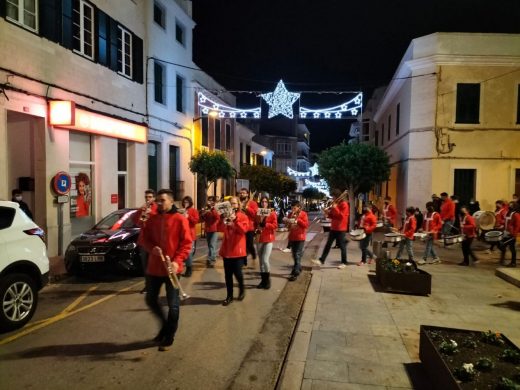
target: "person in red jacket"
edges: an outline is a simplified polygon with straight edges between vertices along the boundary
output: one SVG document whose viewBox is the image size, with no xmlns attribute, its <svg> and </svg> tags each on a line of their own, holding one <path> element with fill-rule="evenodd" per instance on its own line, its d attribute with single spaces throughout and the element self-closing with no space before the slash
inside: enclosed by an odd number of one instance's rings
<svg viewBox="0 0 520 390">
<path fill-rule="evenodd" d="M 260 201 L 259 215 L 257 215 L 257 225 L 260 232 L 258 239 L 257 249 L 260 265 L 261 281 L 257 288 L 262 289 L 270 289 L 271 285 L 270 278 L 270 256 L 272 251 L 273 243 L 275 239 L 275 231 L 278 226 L 276 212 L 269 209 L 269 198 L 263 196 Z M 269 214 L 262 213 L 261 210 L 270 210 Z"/>
<path fill-rule="evenodd" d="M 495 215 L 495 225 L 493 230 L 498 231 L 503 231 L 504 229 L 505 219 L 508 213 L 508 205 L 506 201 L 502 200 L 498 200 L 495 202 L 496 208 L 494 213 Z M 493 251 L 495 246 L 499 246 L 499 242 L 491 242 L 490 247 L 487 251 L 488 255 Z"/>
<path fill-rule="evenodd" d="M 199 221 L 199 214 L 197 210 L 193 206 L 193 199 L 189 196 L 185 196 L 182 200 L 182 204 L 184 208 L 184 214 L 188 221 L 191 233 L 192 241 L 192 249 L 186 262 L 186 270 L 183 276 L 186 277 L 191 277 L 193 268 L 192 265 L 196 247 L 196 226 Z"/>
<path fill-rule="evenodd" d="M 249 190 L 245 188 L 242 188 L 239 193 L 239 197 L 240 199 L 242 212 L 248 217 L 248 229 L 246 235 L 246 244 L 247 252 L 251 255 L 253 260 L 257 259 L 256 258 L 256 252 L 254 243 L 255 229 L 255 225 L 256 217 L 258 209 L 258 205 L 255 200 L 251 199 L 249 195 Z M 244 265 L 247 266 L 247 256 Z"/>
<path fill-rule="evenodd" d="M 504 222 L 504 237 L 501 242 L 500 248 L 501 252 L 501 257 L 500 261 L 504 265 L 506 249 L 509 248 L 511 252 L 511 261 L 508 267 L 516 267 L 516 240 L 520 232 L 520 213 L 519 206 L 517 202 L 509 202 L 509 209 Z"/>
<path fill-rule="evenodd" d="M 362 254 L 361 261 L 356 265 L 360 266 L 367 263 L 367 256 L 369 259 L 369 265 L 375 257 L 373 253 L 368 249 L 369 243 L 371 242 L 372 232 L 376 229 L 377 221 L 377 217 L 373 213 L 371 207 L 366 204 L 363 208 L 363 213 L 360 220 L 359 227 L 364 230 L 365 234 L 365 238 L 361 240 L 359 244 Z"/>
<path fill-rule="evenodd" d="M 221 304 L 226 306 L 233 302 L 234 298 L 233 293 L 233 274 L 237 280 L 239 285 L 239 293 L 238 300 L 241 301 L 245 298 L 245 291 L 242 270 L 243 264 L 247 257 L 246 244 L 246 233 L 249 227 L 249 222 L 248 218 L 244 213 L 240 211 L 239 199 L 236 197 L 231 197 L 229 201 L 233 212 L 229 215 L 222 215 L 218 226 L 218 230 L 224 233 L 222 242 L 219 254 L 223 257 L 227 295 L 226 299 Z"/>
<path fill-rule="evenodd" d="M 303 253 L 306 235 L 306 231 L 309 226 L 308 216 L 306 212 L 302 210 L 301 203 L 295 200 L 292 204 L 291 211 L 284 221 L 289 227 L 289 238 L 294 265 L 290 276 L 289 277 L 289 281 L 295 281 L 301 272 L 301 260 Z"/>
<path fill-rule="evenodd" d="M 455 219 L 455 212 L 456 206 L 454 202 L 450 198 L 446 192 L 441 193 L 442 204 L 440 210 L 440 215 L 443 222 L 442 230 L 442 234 L 444 237 L 449 236 L 454 225 Z"/>
<path fill-rule="evenodd" d="M 158 318 L 162 325 L 158 334 L 154 339 L 159 345 L 159 350 L 166 350 L 172 345 L 178 325 L 180 306 L 179 291 L 174 288 L 168 276 L 168 271 L 160 256 L 161 252 L 171 260 L 171 270 L 177 274 L 182 272 L 184 262 L 190 253 L 192 242 L 188 222 L 183 216 L 179 214 L 174 206 L 174 196 L 172 191 L 168 189 L 162 189 L 157 194 L 158 213 L 150 216 L 143 228 L 142 245 L 149 254 L 146 276 L 146 285 L 147 289 L 146 302 L 154 315 Z M 159 293 L 163 283 L 165 284 L 168 307 L 168 314 L 165 315 L 158 301 Z"/>
<path fill-rule="evenodd" d="M 406 248 L 408 255 L 409 260 L 412 261 L 414 260 L 413 247 L 414 234 L 416 230 L 415 208 L 413 207 L 407 207 L 406 210 L 406 219 L 401 232 L 403 236 L 401 241 L 399 243 L 399 248 L 397 253 L 396 258 L 400 259 L 402 251 Z"/>
<path fill-rule="evenodd" d="M 142 229 L 145 225 L 147 220 L 153 215 L 157 214 L 157 204 L 155 201 L 155 191 L 152 189 L 147 189 L 144 194 L 145 196 L 145 203 L 141 207 L 134 215 L 134 222 L 137 226 L 141 228 L 140 232 L 138 237 L 137 244 L 139 248 L 139 252 L 143 269 L 143 274 L 146 274 L 147 263 L 149 254 L 143 247 L 143 233 L 144 233 Z M 141 291 L 141 293 L 146 292 L 146 284 Z"/>
<path fill-rule="evenodd" d="M 342 191 L 338 189 L 333 189 L 331 193 L 333 201 L 332 207 L 325 209 L 325 214 L 331 221 L 331 226 L 326 244 L 319 260 L 312 260 L 313 263 L 320 265 L 324 264 L 334 241 L 339 245 L 341 254 L 341 264 L 337 267 L 341 269 L 346 268 L 347 260 L 347 252 L 346 247 L 347 243 L 346 238 L 346 233 L 348 229 L 349 217 L 350 214 L 349 209 L 349 205 L 344 199 L 340 198 Z"/>
<path fill-rule="evenodd" d="M 395 207 L 391 204 L 391 198 L 392 197 L 388 196 L 384 198 L 384 206 L 382 210 L 382 217 L 383 223 L 385 227 L 394 227 L 396 222 L 397 211 Z"/>
<path fill-rule="evenodd" d="M 426 211 L 423 222 L 421 231 L 427 235 L 425 239 L 425 249 L 423 259 L 417 262 L 419 265 L 440 263 L 440 259 L 436 253 L 433 245 L 434 241 L 437 237 L 442 225 L 442 221 L 439 213 L 435 211 L 433 202 L 426 202 Z M 429 262 L 427 261 L 430 254 L 433 261 Z"/>
<path fill-rule="evenodd" d="M 207 268 L 213 268 L 216 260 L 217 249 L 218 233 L 218 223 L 220 219 L 220 215 L 218 213 L 215 209 L 216 200 L 215 196 L 208 196 L 207 208 L 200 213 L 201 218 L 204 222 L 205 226 L 204 229 L 208 246 Z"/>
<path fill-rule="evenodd" d="M 478 260 L 472 250 L 471 246 L 473 239 L 477 236 L 477 232 L 475 220 L 470 214 L 467 206 L 462 206 L 460 213 L 460 222 L 461 230 L 464 236 L 461 246 L 463 255 L 463 261 L 457 265 L 464 266 L 468 266 L 470 257 L 472 258 L 473 262 L 477 264 Z"/>
</svg>

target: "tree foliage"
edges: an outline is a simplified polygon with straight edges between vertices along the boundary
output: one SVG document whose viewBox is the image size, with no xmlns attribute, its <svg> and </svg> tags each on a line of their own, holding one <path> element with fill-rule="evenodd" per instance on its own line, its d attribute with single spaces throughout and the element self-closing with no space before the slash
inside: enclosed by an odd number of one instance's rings
<svg viewBox="0 0 520 390">
<path fill-rule="evenodd" d="M 233 168 L 229 161 L 223 152 L 217 151 L 211 151 L 201 150 L 194 155 L 189 163 L 189 168 L 191 172 L 198 174 L 205 184 L 207 190 L 211 184 L 216 182 L 219 178 L 228 179 L 233 176 Z"/>
<path fill-rule="evenodd" d="M 286 196 L 297 189 L 296 182 L 288 177 L 277 172 L 272 168 L 260 165 L 251 166 L 245 165 L 241 167 L 240 174 L 240 178 L 249 180 L 251 191 L 260 192 L 265 192 L 269 193 L 271 197 L 278 196 Z"/>
<path fill-rule="evenodd" d="M 322 152 L 319 157 L 319 170 L 320 174 L 328 183 L 331 188 L 348 189 L 350 194 L 369 191 L 374 185 L 382 182 L 388 180 L 390 173 L 389 157 L 386 153 L 373 145 L 365 144 L 349 144 L 341 143 L 341 144 L 328 149 Z"/>
</svg>

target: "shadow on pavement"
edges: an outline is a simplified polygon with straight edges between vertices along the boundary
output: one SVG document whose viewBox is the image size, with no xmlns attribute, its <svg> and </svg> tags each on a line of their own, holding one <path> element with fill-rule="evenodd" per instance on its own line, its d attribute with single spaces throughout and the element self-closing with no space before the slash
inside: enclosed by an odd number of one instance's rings
<svg viewBox="0 0 520 390">
<path fill-rule="evenodd" d="M 145 349 L 158 346 L 155 342 L 148 340 L 146 341 L 134 342 L 125 344 L 105 343 L 76 344 L 64 345 L 55 345 L 45 346 L 29 349 L 25 351 L 5 355 L 0 357 L 0 360 L 5 360 L 24 359 L 37 358 L 51 356 L 73 357 L 84 356 L 90 356 L 92 360 L 118 360 L 115 355 L 120 353 Z M 120 356 L 119 360 L 126 360 L 138 362 L 143 359 L 141 357 L 128 359 Z"/>
<path fill-rule="evenodd" d="M 221 289 L 225 288 L 225 283 L 223 282 L 217 282 L 208 281 L 204 282 L 194 282 L 193 285 L 194 287 L 197 286 L 197 290 L 212 290 Z"/>
<path fill-rule="evenodd" d="M 433 388 L 428 377 L 427 373 L 424 368 L 422 362 L 415 362 L 413 363 L 405 363 L 404 366 L 410 380 L 413 386 L 413 389 L 428 390 L 432 390 Z"/>
<path fill-rule="evenodd" d="M 181 306 L 186 306 L 205 305 L 221 305 L 224 298 L 218 300 L 201 297 L 197 297 L 191 296 L 191 297 L 185 300 L 181 301 Z"/>
<path fill-rule="evenodd" d="M 380 284 L 376 276 L 377 275 L 367 275 L 367 276 L 372 287 L 375 292 L 385 292 L 385 291 Z"/>
<path fill-rule="evenodd" d="M 520 311 L 520 302 L 516 301 L 505 301 L 507 302 L 503 302 L 491 304 L 491 306 L 499 307 L 501 308 L 505 308 L 516 311 Z"/>
</svg>

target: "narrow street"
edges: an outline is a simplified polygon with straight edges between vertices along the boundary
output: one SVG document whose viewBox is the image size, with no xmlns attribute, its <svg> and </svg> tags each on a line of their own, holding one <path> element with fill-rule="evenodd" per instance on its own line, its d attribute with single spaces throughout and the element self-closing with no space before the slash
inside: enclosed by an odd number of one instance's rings
<svg viewBox="0 0 520 390">
<path fill-rule="evenodd" d="M 0 373 L 3 389 L 33 388 L 44 382 L 47 388 L 60 389 L 71 388 L 108 388 L 207 389 L 243 388 L 241 384 L 244 380 L 265 389 L 263 383 L 275 384 L 311 277 L 306 271 L 297 282 L 288 284 L 286 279 L 292 266 L 291 254 L 282 252 L 277 248 L 286 246 L 286 241 L 276 241 L 271 258 L 272 270 L 272 288 L 268 290 L 255 289 L 259 282 L 258 261 L 244 272 L 247 291 L 246 300 L 223 307 L 220 302 L 226 297 L 222 261 L 217 262 L 216 268 L 209 269 L 205 267 L 206 252 L 205 239 L 199 239 L 195 259 L 195 271 L 191 279 L 181 278 L 184 289 L 192 297 L 182 303 L 179 329 L 172 350 L 160 353 L 151 341 L 158 331 L 158 327 L 144 302 L 144 295 L 139 293 L 144 284 L 142 278 L 115 278 L 111 280 L 95 281 L 66 278 L 42 290 L 37 314 L 25 328 L 0 336 Z M 312 239 L 320 226 L 314 224 L 307 238 Z"/>
</svg>

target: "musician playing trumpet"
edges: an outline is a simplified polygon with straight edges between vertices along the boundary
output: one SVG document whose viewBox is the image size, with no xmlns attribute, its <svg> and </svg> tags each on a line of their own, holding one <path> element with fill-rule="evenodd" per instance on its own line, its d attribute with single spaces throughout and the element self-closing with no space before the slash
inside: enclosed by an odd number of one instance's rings
<svg viewBox="0 0 520 390">
<path fill-rule="evenodd" d="M 134 220 L 135 224 L 141 228 L 140 232 L 138 237 L 137 244 L 139 248 L 139 253 L 142 265 L 144 275 L 146 273 L 147 263 L 149 254 L 143 247 L 143 228 L 149 218 L 157 213 L 157 205 L 155 201 L 155 191 L 152 189 L 147 189 L 144 194 L 145 198 L 145 203 L 141 207 L 135 214 Z M 146 291 L 146 286 L 140 291 L 143 293 Z"/>
<path fill-rule="evenodd" d="M 277 221 L 277 216 L 275 212 L 269 208 L 269 200 L 267 197 L 263 196 L 260 201 L 260 208 L 258 209 L 257 222 L 257 228 L 260 232 L 257 246 L 260 265 L 261 281 L 257 288 L 262 289 L 268 289 L 271 287 L 270 274 L 270 256 L 272 251 L 273 243 L 275 239 L 275 231 L 278 226 Z"/>
<path fill-rule="evenodd" d="M 147 290 L 146 303 L 161 324 L 160 331 L 154 339 L 159 345 L 159 351 L 165 351 L 172 345 L 178 325 L 180 306 L 179 290 L 175 289 L 170 280 L 168 272 L 163 263 L 161 255 L 168 256 L 171 260 L 171 270 L 177 274 L 181 273 L 192 246 L 192 240 L 188 220 L 178 213 L 174 205 L 174 195 L 170 189 L 162 189 L 157 194 L 157 214 L 151 215 L 142 229 L 143 235 L 143 246 L 149 255 L 146 273 L 146 284 Z M 158 297 L 163 284 L 165 284 L 168 310 L 166 316 L 159 303 Z"/>
<path fill-rule="evenodd" d="M 206 208 L 200 212 L 200 216 L 202 221 L 204 221 L 205 227 L 204 226 L 208 248 L 207 267 L 209 268 L 213 268 L 216 260 L 218 235 L 218 223 L 220 219 L 220 215 L 215 208 L 216 200 L 216 196 L 209 196 L 208 199 Z"/>
<path fill-rule="evenodd" d="M 239 197 L 241 204 L 241 209 L 243 213 L 247 216 L 248 220 L 248 229 L 246 233 L 246 243 L 247 253 L 251 255 L 253 260 L 257 259 L 256 258 L 256 252 L 254 243 L 255 229 L 255 221 L 258 209 L 258 205 L 254 199 L 250 199 L 249 190 L 246 188 L 242 188 L 239 193 Z M 247 266 L 247 256 L 244 265 Z"/>
<path fill-rule="evenodd" d="M 337 267 L 341 269 L 345 268 L 347 263 L 347 252 L 346 247 L 347 243 L 346 238 L 346 233 L 348 230 L 350 210 L 349 205 L 347 201 L 348 197 L 347 192 L 342 192 L 338 189 L 333 189 L 331 193 L 332 197 L 332 204 L 324 210 L 326 216 L 331 219 L 331 226 L 327 241 L 321 256 L 318 260 L 312 260 L 312 262 L 320 265 L 324 264 L 334 241 L 339 245 L 341 254 L 341 264 Z"/>
</svg>

